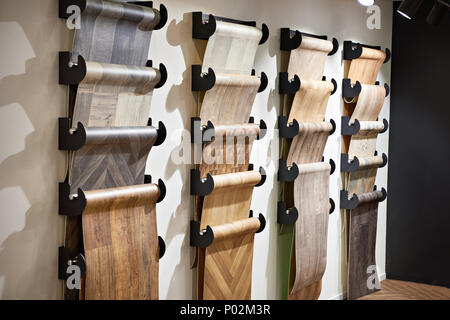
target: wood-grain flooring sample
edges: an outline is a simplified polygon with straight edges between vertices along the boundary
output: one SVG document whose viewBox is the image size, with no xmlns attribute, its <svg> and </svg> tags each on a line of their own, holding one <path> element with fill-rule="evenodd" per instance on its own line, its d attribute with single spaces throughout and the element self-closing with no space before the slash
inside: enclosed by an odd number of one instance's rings
<svg viewBox="0 0 450 320">
<path fill-rule="evenodd" d="M 100 0 L 86 0 L 86 9 L 82 12 L 80 21 L 81 23 L 80 29 L 76 29 L 73 46 L 73 62 L 77 61 L 76 55 L 81 54 L 87 61 L 91 61 L 126 65 L 145 66 L 147 60 L 152 31 L 160 20 L 160 14 L 158 10 L 123 2 Z"/>
<path fill-rule="evenodd" d="M 255 218 L 258 222 L 258 227 L 252 231 L 216 242 L 216 236 L 212 245 L 206 249 L 200 249 L 199 254 L 199 266 L 198 270 L 199 282 L 198 299 L 207 299 L 220 298 L 227 299 L 249 299 L 251 288 L 251 274 L 253 243 L 253 234 L 259 227 L 259 220 Z M 214 189 L 212 193 L 204 197 L 201 219 L 201 230 L 210 225 L 215 233 L 215 228 L 227 224 L 241 222 L 249 217 L 252 195 L 254 186 L 261 181 L 261 174 L 256 171 L 248 171 L 214 176 Z M 216 274 L 222 274 L 212 281 L 210 277 Z M 233 282 L 221 281 L 233 277 Z M 226 265 L 227 273 L 221 273 Z"/>
<path fill-rule="evenodd" d="M 323 75 L 325 65 L 328 54 L 332 51 L 333 45 L 331 41 L 306 36 L 302 36 L 302 41 L 299 47 L 293 50 L 291 50 L 290 55 L 288 69 L 289 79 L 293 79 L 295 74 L 302 80 L 321 80 Z"/>
<path fill-rule="evenodd" d="M 295 260 L 296 264 L 295 271 L 295 280 L 290 291 L 289 299 L 317 299 L 320 293 L 320 290 L 309 296 L 305 295 L 305 290 L 301 290 L 309 287 L 315 283 L 320 282 L 325 271 L 327 254 L 327 242 L 329 207 L 329 186 L 330 164 L 321 162 L 323 163 L 317 163 L 303 164 L 299 166 L 299 175 L 294 184 L 294 195 L 295 205 L 298 209 L 299 217 L 295 224 Z"/>
<path fill-rule="evenodd" d="M 358 81 L 362 84 L 367 84 L 374 85 L 376 81 L 379 71 L 384 62 L 386 58 L 386 53 L 380 50 L 370 48 L 362 47 L 362 53 L 360 57 L 356 59 L 352 60 L 346 60 L 346 69 L 344 73 L 345 77 L 351 79 L 352 84 Z"/>
<path fill-rule="evenodd" d="M 214 33 L 208 40 L 203 60 L 202 68 L 202 72 L 207 72 L 209 67 L 213 69 L 217 73 L 250 75 L 252 70 L 257 48 L 262 37 L 262 31 L 255 27 L 221 21 L 216 21 L 216 29 Z"/>
<path fill-rule="evenodd" d="M 154 184 L 140 185 L 91 191 L 85 192 L 87 204 L 82 216 L 84 248 L 86 261 L 85 298 L 89 300 L 93 299 L 114 300 L 124 299 L 128 300 L 143 299 L 158 299 L 158 284 L 159 252 L 157 231 L 155 205 L 160 193 L 158 186 Z"/>
<path fill-rule="evenodd" d="M 378 204 L 383 195 L 382 191 L 374 191 L 358 195 L 359 200 L 359 204 L 357 208 L 349 211 L 350 218 L 349 221 L 349 238 L 348 277 L 347 295 L 349 299 L 356 299 L 362 296 L 369 294 L 378 290 L 375 286 L 372 286 L 369 277 L 379 277 L 376 273 L 375 250 L 376 240 L 377 220 Z M 367 269 L 370 267 L 374 269 Z"/>
</svg>

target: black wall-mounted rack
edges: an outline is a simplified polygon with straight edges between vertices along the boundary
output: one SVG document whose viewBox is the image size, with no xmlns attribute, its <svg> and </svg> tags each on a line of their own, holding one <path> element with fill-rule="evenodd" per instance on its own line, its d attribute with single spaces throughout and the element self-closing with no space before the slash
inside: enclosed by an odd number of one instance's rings
<svg viewBox="0 0 450 320">
<path fill-rule="evenodd" d="M 214 231 L 209 225 L 203 230 L 200 229 L 200 222 L 198 221 L 191 220 L 190 225 L 190 245 L 194 247 L 205 248 L 209 247 L 213 243 L 214 239 Z M 255 233 L 260 233 L 265 229 L 266 223 L 264 216 L 260 213 L 258 217 L 260 224 L 260 228 Z M 248 217 L 253 217 L 253 213 L 251 209 Z"/>
<path fill-rule="evenodd" d="M 333 159 L 331 159 L 330 157 L 329 162 L 331 168 L 330 171 L 330 175 L 331 175 L 335 172 L 336 166 L 336 165 Z M 322 156 L 322 162 L 325 162 L 325 158 L 326 157 Z"/>
<path fill-rule="evenodd" d="M 58 118 L 58 146 L 59 150 L 78 150 L 86 144 L 90 136 L 98 136 L 100 135 L 107 138 L 110 137 L 113 139 L 109 143 L 117 143 L 119 142 L 118 138 L 121 132 L 127 132 L 124 139 L 128 139 L 130 128 L 140 134 L 147 130 L 147 131 L 151 128 L 156 129 L 158 137 L 152 146 L 159 146 L 166 140 L 167 132 L 164 124 L 160 121 L 157 129 L 151 126 L 151 119 L 149 119 L 149 126 L 145 127 L 118 127 L 112 128 L 108 127 L 102 128 L 85 128 L 81 122 L 78 123 L 76 128 L 72 127 L 70 118 Z"/>
<path fill-rule="evenodd" d="M 202 65 L 192 65 L 191 80 L 191 90 L 194 92 L 203 91 L 207 91 L 213 88 L 216 82 L 216 76 L 214 71 L 212 68 L 208 68 L 208 73 L 202 73 Z M 260 81 L 260 85 L 258 89 L 258 93 L 259 93 L 265 90 L 268 84 L 268 79 L 265 73 L 261 71 Z M 256 75 L 255 69 L 252 69 L 252 76 Z"/>
<path fill-rule="evenodd" d="M 254 27 L 256 27 L 256 21 L 245 21 L 216 16 L 209 14 L 204 14 L 200 11 L 197 12 L 192 12 L 192 38 L 197 39 L 206 40 L 213 35 L 216 30 L 216 21 L 220 21 L 238 24 Z M 259 43 L 260 45 L 266 42 L 269 36 L 269 30 L 266 24 L 262 23 L 262 36 Z"/>
<path fill-rule="evenodd" d="M 191 169 L 190 174 L 190 194 L 196 196 L 205 196 L 211 193 L 214 189 L 214 179 L 212 175 L 208 173 L 205 178 L 201 179 L 200 174 L 200 170 L 196 169 Z M 261 181 L 253 187 L 257 187 L 261 186 L 265 183 L 266 179 L 266 171 L 261 166 L 258 171 L 261 175 Z M 249 171 L 253 171 L 253 166 L 251 163 L 249 166 Z"/>
<path fill-rule="evenodd" d="M 80 8 L 80 12 L 83 12 L 86 8 L 87 4 L 87 0 L 59 0 L 59 12 L 58 16 L 62 19 L 67 19 L 71 15 L 67 12 L 70 5 L 75 5 Z M 153 30 L 158 30 L 162 28 L 166 23 L 168 19 L 168 13 L 166 7 L 162 4 L 160 4 L 159 12 L 160 14 L 160 20 Z M 135 5 L 142 6 L 150 8 L 153 8 L 153 1 L 130 1 L 126 3 Z"/>
<path fill-rule="evenodd" d="M 287 167 L 287 161 L 283 159 L 279 159 L 278 180 L 278 181 L 283 182 L 291 182 L 295 180 L 298 176 L 299 175 L 299 171 L 298 167 L 296 163 L 292 163 L 292 166 Z"/>
<path fill-rule="evenodd" d="M 344 41 L 344 47 L 343 54 L 344 60 L 353 60 L 358 58 L 362 56 L 363 47 L 372 49 L 381 50 L 381 46 L 372 46 L 364 44 L 359 43 L 355 43 L 351 41 Z M 391 54 L 390 50 L 387 48 L 385 49 L 386 57 L 384 63 L 387 63 L 390 59 L 391 58 Z"/>
<path fill-rule="evenodd" d="M 64 85 L 74 85 L 78 84 L 83 80 L 86 75 L 87 71 L 86 62 L 84 58 L 80 55 L 78 55 L 78 61 L 76 65 L 71 62 L 71 52 L 63 51 L 59 53 L 59 84 Z M 160 80 L 155 86 L 155 88 L 160 88 L 166 83 L 168 75 L 167 74 L 167 70 L 164 64 L 160 62 L 159 67 L 160 76 Z M 152 68 L 153 63 L 152 60 L 147 60 L 146 67 Z"/>
<path fill-rule="evenodd" d="M 342 116 L 341 119 L 341 135 L 348 136 L 350 136 L 358 134 L 360 130 L 360 123 L 358 119 L 355 119 L 354 123 L 350 125 L 350 117 L 346 116 Z M 385 133 L 388 129 L 389 128 L 389 124 L 387 120 L 383 118 L 383 122 L 384 126 L 383 130 L 378 133 L 380 134 Z"/>
<path fill-rule="evenodd" d="M 301 45 L 302 40 L 302 36 L 312 37 L 324 40 L 328 40 L 328 37 L 325 35 L 316 35 L 308 33 L 301 32 L 297 30 L 292 30 L 288 28 L 280 28 L 280 49 L 283 51 L 289 51 L 293 50 L 297 48 Z M 339 47 L 339 44 L 336 38 L 332 38 L 333 47 L 332 51 L 328 53 L 329 56 L 334 55 L 337 51 Z"/>
<path fill-rule="evenodd" d="M 359 198 L 357 194 L 353 194 L 353 195 L 351 199 L 348 198 L 348 191 L 346 190 L 341 190 L 340 195 L 340 205 L 341 209 L 351 210 L 357 208 L 360 203 L 360 202 Z M 382 198 L 377 201 L 381 202 L 386 199 L 387 195 L 386 191 L 383 187 L 381 191 L 383 195 Z M 374 189 L 375 191 L 376 189 L 376 185 Z"/>
<path fill-rule="evenodd" d="M 352 98 L 357 97 L 361 93 L 362 87 L 360 82 L 356 80 L 356 83 L 352 85 L 351 83 L 351 79 L 345 77 L 342 81 L 342 97 L 345 98 Z M 385 97 L 389 96 L 390 90 L 389 85 L 385 83 L 384 86 L 386 93 L 385 92 Z M 376 81 L 375 85 L 380 85 L 380 81 Z"/>
<path fill-rule="evenodd" d="M 360 166 L 359 158 L 355 156 L 353 160 L 349 161 L 349 155 L 347 154 L 342 153 L 341 156 L 341 172 L 353 172 L 359 170 Z M 382 168 L 387 165 L 388 160 L 387 156 L 384 152 L 382 155 L 383 162 L 382 164 L 378 166 L 378 168 Z"/>
<path fill-rule="evenodd" d="M 215 136 L 215 127 L 213 123 L 208 120 L 207 125 L 201 125 L 201 117 L 191 117 L 191 143 L 196 144 L 206 144 L 212 142 Z M 267 126 L 264 120 L 261 119 L 259 125 L 260 129 L 259 133 L 255 140 L 261 140 L 266 134 L 267 130 Z M 254 117 L 249 117 L 249 123 L 254 123 Z"/>
</svg>

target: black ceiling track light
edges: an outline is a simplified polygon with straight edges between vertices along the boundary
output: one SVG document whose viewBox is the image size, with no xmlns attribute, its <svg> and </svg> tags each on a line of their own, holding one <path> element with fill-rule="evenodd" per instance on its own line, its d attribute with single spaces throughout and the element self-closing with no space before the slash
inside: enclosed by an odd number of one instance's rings
<svg viewBox="0 0 450 320">
<path fill-rule="evenodd" d="M 431 25 L 439 25 L 444 19 L 447 15 L 449 11 L 450 5 L 450 1 L 438 0 L 436 0 L 431 10 L 426 19 L 426 22 Z"/>
<path fill-rule="evenodd" d="M 400 13 L 403 16 L 409 19 L 413 19 L 418 10 L 422 4 L 424 0 L 403 0 L 396 12 Z"/>
<path fill-rule="evenodd" d="M 444 19 L 447 15 L 449 11 L 450 5 L 450 0 L 434 0 L 434 4 L 426 18 L 426 22 L 431 25 L 439 25 Z M 403 0 L 397 10 L 398 13 L 404 17 L 410 20 L 414 18 L 419 10 L 422 6 L 424 4 L 424 0 Z M 429 9 L 430 7 L 424 6 Z"/>
</svg>

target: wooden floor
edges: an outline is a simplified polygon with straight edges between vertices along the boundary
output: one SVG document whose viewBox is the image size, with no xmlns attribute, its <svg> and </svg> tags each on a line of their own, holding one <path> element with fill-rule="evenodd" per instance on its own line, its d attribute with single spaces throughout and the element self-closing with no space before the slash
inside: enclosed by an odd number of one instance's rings
<svg viewBox="0 0 450 320">
<path fill-rule="evenodd" d="M 450 300 L 450 289 L 445 287 L 428 285 L 424 284 L 394 280 L 389 280 L 387 279 L 381 282 L 381 290 L 369 295 L 359 298 L 359 300 Z"/>
</svg>

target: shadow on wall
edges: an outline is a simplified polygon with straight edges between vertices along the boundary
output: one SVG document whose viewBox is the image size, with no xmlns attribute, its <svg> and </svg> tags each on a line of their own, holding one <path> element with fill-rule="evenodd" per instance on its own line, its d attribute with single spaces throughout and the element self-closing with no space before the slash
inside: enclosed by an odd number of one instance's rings
<svg viewBox="0 0 450 320">
<path fill-rule="evenodd" d="M 0 180 L 0 299 L 56 299 L 62 296 L 62 284 L 57 278 L 57 244 L 63 244 L 63 219 L 57 215 L 57 183 L 64 175 L 64 154 L 57 150 L 57 117 L 65 115 L 66 95 L 65 88 L 58 85 L 57 74 L 57 54 L 55 47 L 63 50 L 69 48 L 70 44 L 69 32 L 57 15 L 57 3 L 52 0 L 35 1 L 31 0 L 22 0 L 19 6 L 15 0 L 3 0 L 1 4 L 0 17 L 0 39 L 2 46 L 0 57 L 0 101 L 1 125 L 11 129 L 1 135 Z M 20 151 L 14 147 L 21 144 L 25 147 Z M 22 124 L 30 122 L 29 129 Z M 29 206 L 22 207 L 27 201 Z"/>
</svg>

